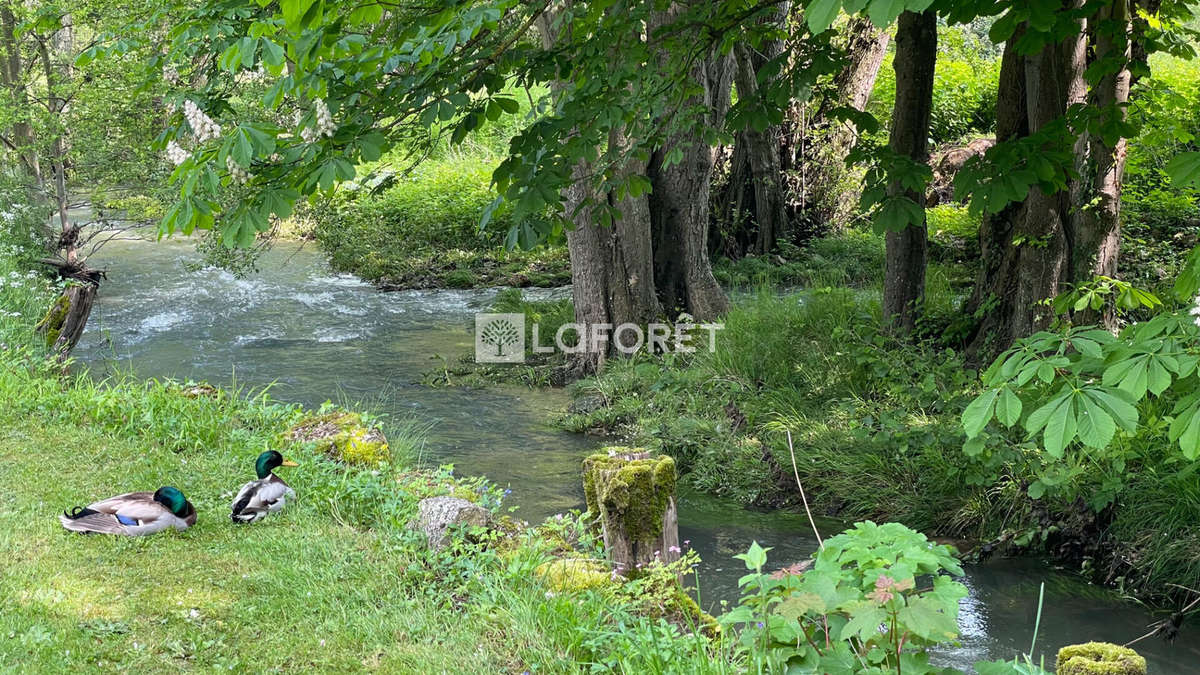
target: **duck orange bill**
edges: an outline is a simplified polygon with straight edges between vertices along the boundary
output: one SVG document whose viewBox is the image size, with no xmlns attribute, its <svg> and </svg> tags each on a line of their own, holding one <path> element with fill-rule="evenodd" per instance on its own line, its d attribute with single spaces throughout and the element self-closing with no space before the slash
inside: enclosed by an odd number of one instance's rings
<svg viewBox="0 0 1200 675">
<path fill-rule="evenodd" d="M 295 467 L 299 465 L 294 461 L 285 459 L 282 463 L 281 466 L 290 467 Z"/>
</svg>

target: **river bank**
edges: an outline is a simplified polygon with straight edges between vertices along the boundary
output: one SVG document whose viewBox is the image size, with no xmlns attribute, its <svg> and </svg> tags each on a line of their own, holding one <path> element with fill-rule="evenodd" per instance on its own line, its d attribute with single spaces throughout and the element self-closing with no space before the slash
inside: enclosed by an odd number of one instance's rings
<svg viewBox="0 0 1200 675">
<path fill-rule="evenodd" d="M 113 272 L 78 354 L 98 372 L 137 370 L 138 374 L 209 380 L 218 383 L 269 384 L 274 397 L 317 407 L 328 398 L 372 411 L 387 423 L 418 422 L 425 440 L 418 451 L 419 465 L 433 468 L 451 461 L 459 474 L 485 475 L 512 493 L 505 502 L 519 507 L 516 516 L 534 522 L 581 506 L 580 461 L 606 441 L 557 429 L 549 423 L 570 402 L 564 390 L 505 386 L 461 388 L 421 386 L 425 373 L 472 350 L 473 312 L 488 310 L 496 300 L 496 291 L 408 291 L 382 294 L 357 279 L 330 273 L 312 246 L 282 245 L 269 253 L 258 275 L 242 280 L 217 270 L 188 270 L 194 255 L 188 242 L 167 241 L 156 243 L 123 243 L 109 248 L 103 262 Z M 1010 572 L 1005 559 L 967 567 L 967 595 L 960 615 L 964 646 L 946 650 L 943 663 L 965 668 L 981 657 L 1005 657 L 1027 647 L 1037 603 L 1037 580 L 1046 579 L 1053 602 L 1047 606 L 1041 639 L 1047 650 L 1096 637 L 1122 642 L 1141 634 L 1152 617 L 1037 561 L 1021 562 L 1021 572 Z M 680 495 L 681 537 L 700 553 L 699 582 L 703 606 L 714 614 L 722 612 L 721 600 L 736 604 L 744 565 L 731 559 L 756 541 L 771 548 L 770 564 L 781 567 L 808 557 L 818 547 L 803 517 L 781 511 L 758 512 L 689 488 Z M 1175 664 L 1181 651 L 1153 643 L 1145 650 L 1156 663 Z M 844 520 L 821 521 L 825 535 L 845 527 Z M 1019 576 L 1032 584 L 1017 591 L 1004 586 Z M 527 290 L 524 295 L 532 300 L 558 297 Z"/>
</svg>

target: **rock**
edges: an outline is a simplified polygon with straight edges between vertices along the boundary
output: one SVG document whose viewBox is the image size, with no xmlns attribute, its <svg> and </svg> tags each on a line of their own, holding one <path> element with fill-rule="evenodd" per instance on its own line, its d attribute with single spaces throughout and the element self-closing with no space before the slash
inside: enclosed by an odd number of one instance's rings
<svg viewBox="0 0 1200 675">
<path fill-rule="evenodd" d="M 1060 649 L 1057 655 L 1055 672 L 1059 675 L 1147 675 L 1147 665 L 1145 659 L 1132 649 L 1108 643 L 1090 642 L 1084 644 L 1067 646 Z"/>
<path fill-rule="evenodd" d="M 574 400 L 569 404 L 567 410 L 568 414 L 577 415 L 588 415 L 607 406 L 608 404 L 605 398 L 599 395 L 582 396 Z"/>
<path fill-rule="evenodd" d="M 451 526 L 488 527 L 491 523 L 491 512 L 465 499 L 447 496 L 438 496 L 421 500 L 418 505 L 418 515 L 411 527 L 425 533 L 429 547 L 435 551 L 444 548 L 449 542 L 448 530 Z"/>
<path fill-rule="evenodd" d="M 335 459 L 349 464 L 372 465 L 390 459 L 390 449 L 386 439 L 379 429 L 365 425 L 357 413 L 339 411 L 307 417 L 283 434 L 286 442 L 315 443 L 316 449 Z"/>
</svg>

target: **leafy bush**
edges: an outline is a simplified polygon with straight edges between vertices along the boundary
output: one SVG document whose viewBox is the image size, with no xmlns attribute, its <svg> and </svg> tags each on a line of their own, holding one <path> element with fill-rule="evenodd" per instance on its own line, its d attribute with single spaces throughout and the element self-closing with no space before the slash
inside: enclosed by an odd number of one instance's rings
<svg viewBox="0 0 1200 675">
<path fill-rule="evenodd" d="M 470 249 L 491 248 L 503 244 L 503 232 L 508 224 L 504 212 L 493 215 L 497 227 L 481 232 L 478 227 L 483 210 L 493 201 L 494 195 L 489 187 L 491 167 L 477 159 L 422 164 L 413 175 L 397 178 L 396 183 L 378 195 L 362 194 L 367 188 L 343 191 L 326 212 L 317 215 L 316 234 L 323 247 L 333 256 L 344 255 L 348 250 L 346 243 L 356 242 L 354 248 L 368 247 L 374 250 Z"/>
<path fill-rule="evenodd" d="M 852 528 L 827 540 L 815 555 L 813 567 L 802 574 L 763 574 L 767 551 L 754 542 L 747 553 L 736 556 L 751 572 L 738 582 L 745 590 L 739 606 L 719 619 L 727 627 L 744 626 L 737 638 L 749 661 L 759 672 L 810 672 L 875 673 L 883 672 L 930 673 L 944 672 L 929 663 L 928 647 L 951 643 L 957 636 L 958 600 L 967 595 L 967 588 L 951 577 L 964 574 L 949 546 L 931 544 L 925 536 L 897 523 L 876 524 L 868 521 L 855 524 Z"/>
</svg>

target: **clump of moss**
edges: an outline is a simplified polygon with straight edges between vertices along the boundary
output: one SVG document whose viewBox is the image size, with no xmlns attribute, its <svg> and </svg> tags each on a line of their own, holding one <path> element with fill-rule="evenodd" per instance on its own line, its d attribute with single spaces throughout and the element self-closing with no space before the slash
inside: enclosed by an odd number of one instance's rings
<svg viewBox="0 0 1200 675">
<path fill-rule="evenodd" d="M 607 519 L 610 524 L 622 523 L 630 540 L 636 542 L 651 542 L 661 534 L 663 517 L 675 493 L 676 485 L 676 472 L 674 460 L 668 456 L 646 457 L 642 450 L 616 447 L 588 457 L 584 462 L 584 481 L 586 504 L 589 512 Z"/>
<path fill-rule="evenodd" d="M 314 443 L 317 449 L 334 459 L 350 464 L 367 465 L 377 464 L 390 459 L 390 450 L 386 438 L 378 428 L 367 426 L 358 413 L 338 411 L 304 418 L 285 433 L 285 441 L 303 443 Z"/>
<path fill-rule="evenodd" d="M 1083 644 L 1066 646 L 1058 651 L 1056 663 L 1056 674 L 1061 675 L 1146 675 L 1147 667 L 1145 659 L 1132 649 L 1108 643 L 1090 642 Z"/>
<path fill-rule="evenodd" d="M 553 559 L 538 566 L 535 570 L 535 574 L 546 582 L 550 589 L 557 592 L 579 591 L 604 587 L 613 583 L 613 577 L 607 566 L 598 561 L 576 558 Z"/>
</svg>

